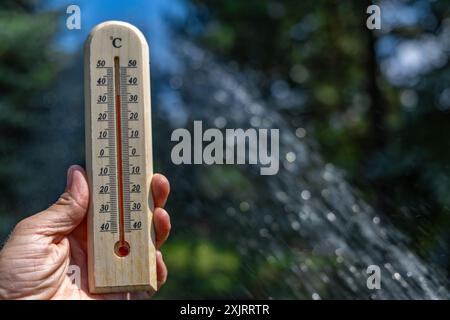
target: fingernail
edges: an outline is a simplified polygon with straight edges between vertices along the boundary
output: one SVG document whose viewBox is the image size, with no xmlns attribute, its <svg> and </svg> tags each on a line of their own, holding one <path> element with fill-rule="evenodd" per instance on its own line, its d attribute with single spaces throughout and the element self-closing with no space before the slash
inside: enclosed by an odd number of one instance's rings
<svg viewBox="0 0 450 320">
<path fill-rule="evenodd" d="M 69 191 L 72 187 L 73 180 L 73 176 L 74 166 L 73 166 L 69 167 L 69 168 L 67 172 L 67 177 L 66 190 L 68 190 Z"/>
</svg>

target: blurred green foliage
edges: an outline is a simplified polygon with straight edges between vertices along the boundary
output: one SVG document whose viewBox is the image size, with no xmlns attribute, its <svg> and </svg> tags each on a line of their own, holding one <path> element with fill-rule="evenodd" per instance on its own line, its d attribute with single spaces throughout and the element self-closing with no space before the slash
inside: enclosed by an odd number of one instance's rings
<svg viewBox="0 0 450 320">
<path fill-rule="evenodd" d="M 27 188 L 22 187 L 33 180 L 25 159 L 29 158 L 27 146 L 33 141 L 34 130 L 46 116 L 47 108 L 42 95 L 43 91 L 50 86 L 56 74 L 58 65 L 50 47 L 56 32 L 56 15 L 52 12 L 36 14 L 35 9 L 36 1 L 23 1 L 5 0 L 0 3 L 0 191 L 0 229 L 0 234 L 5 235 L 15 218 L 11 211 L 17 212 L 21 207 L 18 203 L 26 198 Z"/>
<path fill-rule="evenodd" d="M 164 249 L 165 259 L 168 266 L 170 266 L 170 280 L 157 296 L 159 298 L 187 297 L 189 298 L 202 296 L 219 298 L 224 295 L 230 294 L 240 283 L 239 274 L 240 263 L 239 258 L 234 251 L 224 248 L 212 243 L 209 239 L 201 238 L 196 239 L 189 238 L 172 240 Z M 231 279 L 235 279 L 234 283 Z"/>
</svg>

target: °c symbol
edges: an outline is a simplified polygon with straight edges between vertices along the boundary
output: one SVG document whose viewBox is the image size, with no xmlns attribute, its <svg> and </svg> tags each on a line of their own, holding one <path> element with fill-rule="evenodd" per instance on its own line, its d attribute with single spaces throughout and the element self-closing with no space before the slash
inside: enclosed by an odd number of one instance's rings
<svg viewBox="0 0 450 320">
<path fill-rule="evenodd" d="M 112 39 L 112 44 L 115 48 L 119 48 L 123 46 L 121 44 L 122 38 L 119 38 L 117 37 Z"/>
</svg>

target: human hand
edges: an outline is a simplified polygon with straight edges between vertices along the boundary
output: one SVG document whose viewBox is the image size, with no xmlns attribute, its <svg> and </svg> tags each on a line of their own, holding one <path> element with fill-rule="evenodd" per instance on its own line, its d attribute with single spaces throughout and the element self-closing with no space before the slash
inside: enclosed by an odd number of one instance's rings
<svg viewBox="0 0 450 320">
<path fill-rule="evenodd" d="M 89 200 L 89 190 L 85 172 L 80 166 L 71 166 L 68 171 L 66 189 L 57 202 L 47 209 L 21 221 L 17 225 L 0 253 L 0 299 L 113 299 L 142 298 L 149 295 L 145 293 L 138 293 L 134 294 L 122 293 L 95 295 L 89 293 L 88 288 L 87 265 L 86 257 L 87 247 L 87 228 L 86 217 Z M 157 280 L 159 288 L 166 281 L 167 269 L 159 249 L 167 238 L 171 228 L 169 215 L 163 208 L 167 199 L 170 188 L 168 180 L 160 174 L 155 174 L 152 179 L 151 186 L 155 208 L 154 213 L 154 223 L 156 238 L 157 260 Z M 74 284 L 67 273 L 70 264 L 79 266 L 81 273 L 81 288 Z"/>
</svg>

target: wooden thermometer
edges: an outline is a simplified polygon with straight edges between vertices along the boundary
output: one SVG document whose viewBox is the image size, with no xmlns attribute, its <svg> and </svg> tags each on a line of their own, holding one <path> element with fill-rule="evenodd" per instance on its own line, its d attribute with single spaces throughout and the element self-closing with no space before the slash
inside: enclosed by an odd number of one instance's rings
<svg viewBox="0 0 450 320">
<path fill-rule="evenodd" d="M 156 273 L 156 260 L 152 219 L 153 215 L 153 204 L 150 186 L 152 176 L 151 117 L 149 51 L 147 43 L 143 35 L 136 27 L 124 22 L 109 21 L 97 25 L 91 32 L 85 44 L 84 68 L 85 78 L 86 162 L 90 192 L 90 204 L 88 218 L 88 268 L 89 288 L 91 293 L 143 291 L 155 291 L 157 286 Z"/>
</svg>

